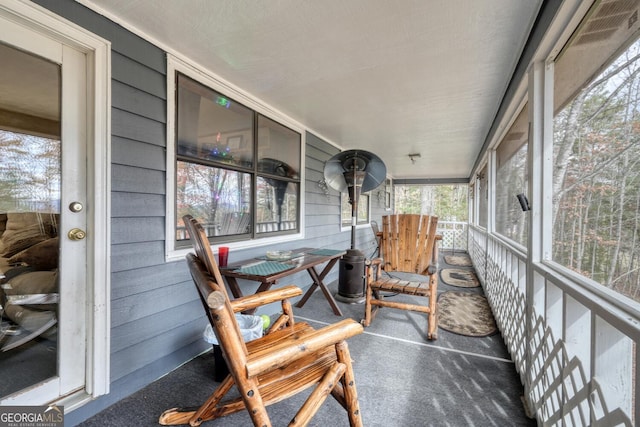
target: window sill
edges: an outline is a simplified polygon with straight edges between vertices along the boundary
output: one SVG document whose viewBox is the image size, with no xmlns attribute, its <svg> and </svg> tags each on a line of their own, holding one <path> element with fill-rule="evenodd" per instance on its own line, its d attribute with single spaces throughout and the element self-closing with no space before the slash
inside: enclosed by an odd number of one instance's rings
<svg viewBox="0 0 640 427">
<path fill-rule="evenodd" d="M 213 252 L 217 255 L 217 248 L 221 246 L 229 247 L 230 252 L 256 248 L 266 246 L 271 246 L 279 244 L 303 239 L 304 235 L 300 233 L 281 236 L 279 236 L 234 242 L 224 243 L 212 245 Z M 180 261 L 184 260 L 185 256 L 189 253 L 194 251 L 193 247 L 187 247 L 183 248 L 168 250 L 166 256 L 166 262 Z"/>
</svg>

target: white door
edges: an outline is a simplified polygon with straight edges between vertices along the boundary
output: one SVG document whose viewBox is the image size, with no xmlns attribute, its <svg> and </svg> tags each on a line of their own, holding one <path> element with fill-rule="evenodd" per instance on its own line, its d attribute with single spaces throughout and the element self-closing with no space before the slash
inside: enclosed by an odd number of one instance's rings
<svg viewBox="0 0 640 427">
<path fill-rule="evenodd" d="M 43 404 L 85 388 L 87 344 L 87 203 L 87 139 L 88 117 L 87 55 L 40 32 L 28 28 L 0 15 L 0 114 L 0 190 L 0 213 L 8 217 L 6 224 L 27 228 L 35 221 L 40 227 L 43 242 L 56 238 L 57 266 L 45 266 L 23 262 L 24 273 L 6 273 L 4 305 L 0 343 L 0 372 L 4 372 L 0 394 L 0 403 L 23 404 Z M 38 273 L 51 272 L 56 284 L 43 284 L 45 299 L 31 304 L 20 304 L 19 298 L 24 296 L 22 275 Z M 40 294 L 39 289 L 31 286 L 27 294 Z M 18 267 L 10 265 L 7 271 Z"/>
</svg>

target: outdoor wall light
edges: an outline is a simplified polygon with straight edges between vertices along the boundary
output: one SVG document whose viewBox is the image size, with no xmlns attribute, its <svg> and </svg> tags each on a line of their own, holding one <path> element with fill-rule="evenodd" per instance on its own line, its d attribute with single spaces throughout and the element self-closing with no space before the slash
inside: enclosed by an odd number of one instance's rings
<svg viewBox="0 0 640 427">
<path fill-rule="evenodd" d="M 519 202 L 523 212 L 529 211 L 530 209 L 530 207 L 528 199 L 524 194 L 525 193 L 521 193 L 516 196 Z"/>
</svg>

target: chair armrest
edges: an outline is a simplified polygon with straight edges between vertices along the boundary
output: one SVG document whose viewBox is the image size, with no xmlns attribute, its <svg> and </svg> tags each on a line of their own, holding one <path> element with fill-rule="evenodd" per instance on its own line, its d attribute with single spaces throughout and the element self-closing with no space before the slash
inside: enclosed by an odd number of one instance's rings
<svg viewBox="0 0 640 427">
<path fill-rule="evenodd" d="M 367 282 L 373 281 L 377 281 L 380 275 L 380 271 L 383 261 L 384 260 L 380 257 L 365 261 L 365 275 L 367 279 Z"/>
<path fill-rule="evenodd" d="M 384 260 L 380 257 L 378 257 L 370 260 L 366 260 L 366 262 L 365 263 L 367 267 L 373 267 L 377 265 L 380 265 L 383 261 Z"/>
<path fill-rule="evenodd" d="M 363 326 L 351 319 L 345 319 L 336 323 L 317 330 L 313 330 L 297 335 L 288 338 L 274 345 L 250 355 L 246 364 L 247 376 L 253 377 L 262 373 L 285 366 L 293 361 L 322 349 L 336 344 L 346 339 L 359 334 L 363 332 Z"/>
<path fill-rule="evenodd" d="M 427 267 L 428 274 L 432 275 L 437 273 L 439 269 L 439 250 L 438 241 L 441 241 L 443 237 L 442 235 L 436 235 L 435 237 L 431 263 L 430 264 L 428 268 Z"/>
<path fill-rule="evenodd" d="M 271 303 L 302 295 L 302 290 L 296 286 L 290 285 L 277 289 L 260 292 L 256 294 L 244 296 L 230 301 L 231 306 L 235 314 L 236 313 L 252 309 Z"/>
</svg>

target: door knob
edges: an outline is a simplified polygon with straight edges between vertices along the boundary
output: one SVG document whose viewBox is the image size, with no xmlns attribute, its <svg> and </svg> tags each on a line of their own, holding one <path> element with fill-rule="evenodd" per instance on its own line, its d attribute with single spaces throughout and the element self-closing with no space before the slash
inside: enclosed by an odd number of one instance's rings
<svg viewBox="0 0 640 427">
<path fill-rule="evenodd" d="M 69 239 L 77 241 L 79 240 L 83 240 L 86 236 L 86 232 L 85 231 L 78 228 L 72 228 L 68 233 L 68 235 Z"/>
</svg>

